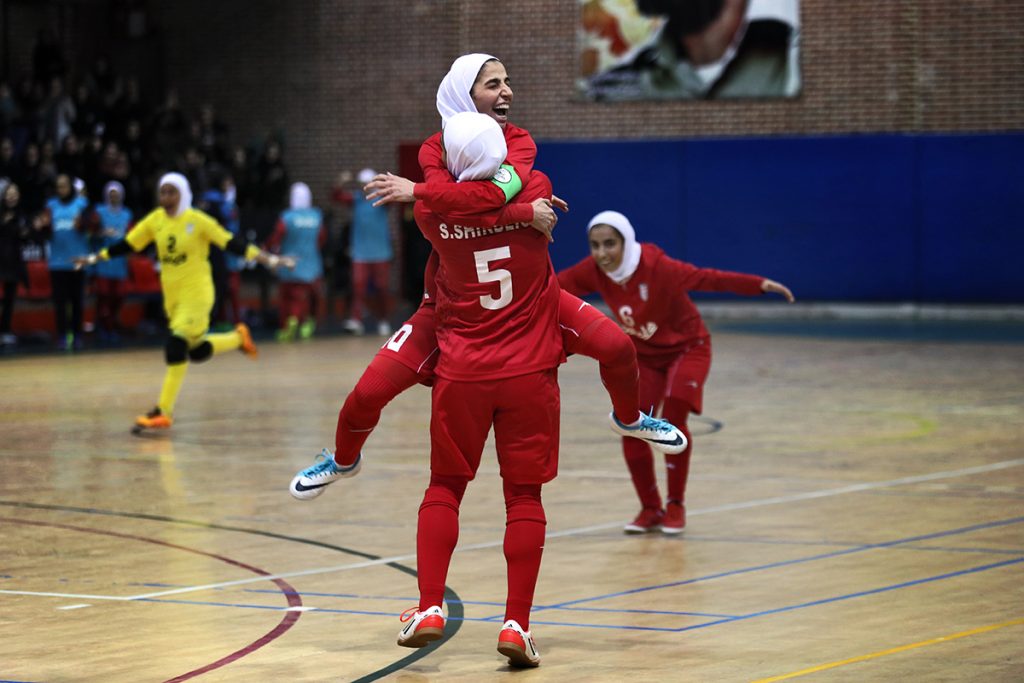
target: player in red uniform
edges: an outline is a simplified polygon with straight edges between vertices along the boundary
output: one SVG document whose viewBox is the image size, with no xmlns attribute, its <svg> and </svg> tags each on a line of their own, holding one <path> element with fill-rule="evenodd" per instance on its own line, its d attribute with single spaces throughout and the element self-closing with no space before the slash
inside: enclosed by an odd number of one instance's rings
<svg viewBox="0 0 1024 683">
<path fill-rule="evenodd" d="M 701 414 L 703 388 L 711 363 L 710 335 L 686 291 L 726 291 L 744 295 L 778 293 L 792 303 L 794 295 L 782 284 L 759 276 L 702 268 L 668 257 L 657 245 L 636 242 L 634 229 L 624 214 L 607 210 L 596 215 L 587 226 L 591 256 L 558 274 L 562 288 L 580 296 L 594 292 L 599 293 L 635 344 L 640 364 L 640 405 L 662 406 L 662 416 L 690 436 L 686 423 L 690 413 Z M 685 526 L 685 494 L 692 444 L 679 454 L 666 454 L 668 503 L 664 510 L 657 484 L 651 450 L 643 441 L 623 438 L 624 455 L 643 508 L 639 514 L 624 530 L 628 533 L 641 533 L 659 529 L 668 534 L 679 534 Z"/>
<path fill-rule="evenodd" d="M 540 657 L 529 631 L 529 616 L 543 549 L 546 522 L 540 488 L 557 474 L 559 415 L 558 364 L 564 360 L 561 335 L 557 325 L 560 290 L 548 253 L 548 238 L 521 221 L 491 227 L 479 223 L 469 214 L 439 215 L 418 201 L 414 209 L 418 226 L 439 255 L 436 307 L 437 339 L 441 350 L 432 395 L 431 442 L 431 479 L 420 508 L 417 535 L 417 571 L 421 602 L 397 637 L 400 645 L 419 648 L 443 635 L 444 619 L 441 607 L 448 567 L 458 539 L 458 510 L 468 482 L 475 477 L 487 435 L 493 424 L 506 508 L 505 552 L 509 574 L 505 621 L 499 634 L 498 648 L 514 666 L 538 666 Z M 465 180 L 494 175 L 495 184 L 515 183 L 509 166 L 494 174 L 507 152 L 500 128 L 489 116 L 469 112 L 453 115 L 445 129 L 445 144 L 452 173 Z M 551 196 L 550 180 L 538 171 L 532 171 L 521 193 L 510 187 L 519 204 Z"/>
<path fill-rule="evenodd" d="M 378 421 L 382 410 L 395 396 L 418 382 L 430 385 L 437 360 L 433 300 L 437 256 L 432 254 L 425 271 L 424 298 L 420 307 L 382 347 L 343 404 L 337 424 L 334 453 L 324 449 L 313 466 L 299 472 L 291 481 L 289 491 L 298 499 L 314 499 L 331 482 L 357 474 L 361 466 L 361 448 Z M 611 425 L 616 433 L 646 440 L 663 452 L 679 452 L 686 447 L 681 432 L 668 423 L 644 415 L 639 409 L 636 354 L 627 337 L 604 315 L 576 297 L 562 293 L 559 318 L 566 353 L 593 357 L 600 363 L 600 374 L 612 400 Z M 514 183 L 501 186 L 489 181 L 455 183 L 442 159 L 441 132 L 429 137 L 420 148 L 419 160 L 426 182 L 417 184 L 395 175 L 380 175 L 368 187 L 377 203 L 423 201 L 440 214 L 474 211 L 477 224 L 494 227 L 502 210 L 507 222 L 527 222 L 550 237 L 556 218 L 547 199 L 509 204 L 507 191 Z M 479 112 L 487 114 L 501 126 L 507 146 L 509 172 L 521 181 L 530 175 L 536 155 L 536 146 L 528 132 L 507 121 L 512 92 L 504 65 L 491 55 L 471 54 L 458 58 L 438 88 L 437 105 L 443 123 L 458 112 Z M 555 197 L 554 202 L 564 210 L 568 208 Z"/>
</svg>

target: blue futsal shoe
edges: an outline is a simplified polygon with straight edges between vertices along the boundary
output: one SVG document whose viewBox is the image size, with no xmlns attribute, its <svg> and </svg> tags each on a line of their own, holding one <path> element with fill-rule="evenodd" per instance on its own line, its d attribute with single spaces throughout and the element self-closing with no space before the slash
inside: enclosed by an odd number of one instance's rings
<svg viewBox="0 0 1024 683">
<path fill-rule="evenodd" d="M 688 442 L 686 436 L 672 424 L 664 420 L 652 417 L 642 412 L 638 423 L 634 425 L 625 425 L 618 420 L 613 412 L 609 416 L 611 427 L 613 431 L 623 436 L 636 438 L 646 442 L 653 448 L 663 453 L 670 454 L 677 454 L 682 452 L 687 448 Z"/>
<path fill-rule="evenodd" d="M 325 448 L 316 457 L 316 461 L 314 465 L 299 472 L 292 480 L 289 486 L 289 491 L 294 498 L 301 500 L 310 500 L 320 495 L 328 485 L 341 478 L 354 477 L 361 470 L 361 452 L 357 457 L 354 463 L 348 466 L 341 466 L 336 463 L 333 454 Z"/>
</svg>

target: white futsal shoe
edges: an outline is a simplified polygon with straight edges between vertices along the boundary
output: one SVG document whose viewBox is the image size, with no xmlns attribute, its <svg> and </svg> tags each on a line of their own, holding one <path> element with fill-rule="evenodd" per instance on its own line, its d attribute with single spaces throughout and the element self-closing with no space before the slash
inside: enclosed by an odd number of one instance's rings
<svg viewBox="0 0 1024 683">
<path fill-rule="evenodd" d="M 301 500 L 310 500 L 322 494 L 326 486 L 341 478 L 354 477 L 361 470 L 361 452 L 357 457 L 355 462 L 348 466 L 340 466 L 335 462 L 334 454 L 324 448 L 321 453 L 316 456 L 316 461 L 314 465 L 299 472 L 290 482 L 289 491 L 294 498 Z"/>
<path fill-rule="evenodd" d="M 441 639 L 444 635 L 445 617 L 440 606 L 432 606 L 422 612 L 413 608 L 402 613 L 400 619 L 407 624 L 400 630 L 397 639 L 397 645 L 412 648 L 421 648 L 433 641 Z"/>
<path fill-rule="evenodd" d="M 508 658 L 510 666 L 523 668 L 540 666 L 540 654 L 530 632 L 525 630 L 514 620 L 507 620 L 499 634 L 497 651 Z"/>
<path fill-rule="evenodd" d="M 653 448 L 663 453 L 670 454 L 677 454 L 683 452 L 687 447 L 688 443 L 684 434 L 672 424 L 662 419 L 651 417 L 641 411 L 638 423 L 631 425 L 625 425 L 618 420 L 613 412 L 608 416 L 612 430 L 621 436 L 636 438 L 646 442 Z"/>
</svg>

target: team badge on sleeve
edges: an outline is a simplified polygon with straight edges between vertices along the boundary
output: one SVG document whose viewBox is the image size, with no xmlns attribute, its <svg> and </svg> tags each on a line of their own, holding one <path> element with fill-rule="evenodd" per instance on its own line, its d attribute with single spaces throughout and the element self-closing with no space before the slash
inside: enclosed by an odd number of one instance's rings
<svg viewBox="0 0 1024 683">
<path fill-rule="evenodd" d="M 504 192 L 506 203 L 521 190 L 523 185 L 522 181 L 511 165 L 503 164 L 492 177 L 491 182 L 498 186 Z"/>
</svg>

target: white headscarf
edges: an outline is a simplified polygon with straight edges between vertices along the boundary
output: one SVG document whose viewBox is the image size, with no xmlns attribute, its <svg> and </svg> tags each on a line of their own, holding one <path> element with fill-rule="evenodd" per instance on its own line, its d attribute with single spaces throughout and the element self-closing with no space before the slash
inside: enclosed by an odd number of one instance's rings
<svg viewBox="0 0 1024 683">
<path fill-rule="evenodd" d="M 297 182 L 292 185 L 290 189 L 290 208 L 295 209 L 303 209 L 310 208 L 312 204 L 312 198 L 311 191 L 307 184 L 301 182 Z"/>
<path fill-rule="evenodd" d="M 443 140 L 447 157 L 447 166 L 459 182 L 471 180 L 485 180 L 493 177 L 507 154 L 507 147 L 501 127 L 489 115 L 473 112 L 458 113 L 450 117 L 443 133 Z"/>
<path fill-rule="evenodd" d="M 635 272 L 639 264 L 641 253 L 641 246 L 636 240 L 634 228 L 624 215 L 615 211 L 602 211 L 593 217 L 589 223 L 587 229 L 588 235 L 595 226 L 602 225 L 609 225 L 620 233 L 624 241 L 622 262 L 616 270 L 604 273 L 619 285 L 625 283 Z"/>
<path fill-rule="evenodd" d="M 104 186 L 103 193 L 103 198 L 105 203 L 110 204 L 110 193 L 113 191 L 117 191 L 120 195 L 123 205 L 125 191 L 123 185 L 117 181 L 110 181 Z"/>
<path fill-rule="evenodd" d="M 446 127 L 450 118 L 459 112 L 476 112 L 477 110 L 470 93 L 482 66 L 488 61 L 498 59 L 490 55 L 481 53 L 472 53 L 457 58 L 454 62 L 438 88 L 436 102 L 438 111 L 442 119 L 442 130 Z"/>
<path fill-rule="evenodd" d="M 177 208 L 171 216 L 179 216 L 186 210 L 192 207 L 192 194 L 188 180 L 182 174 L 173 172 L 166 174 L 160 178 L 158 185 L 158 189 L 166 184 L 170 184 L 177 188 L 180 194 L 180 199 Z"/>
</svg>

